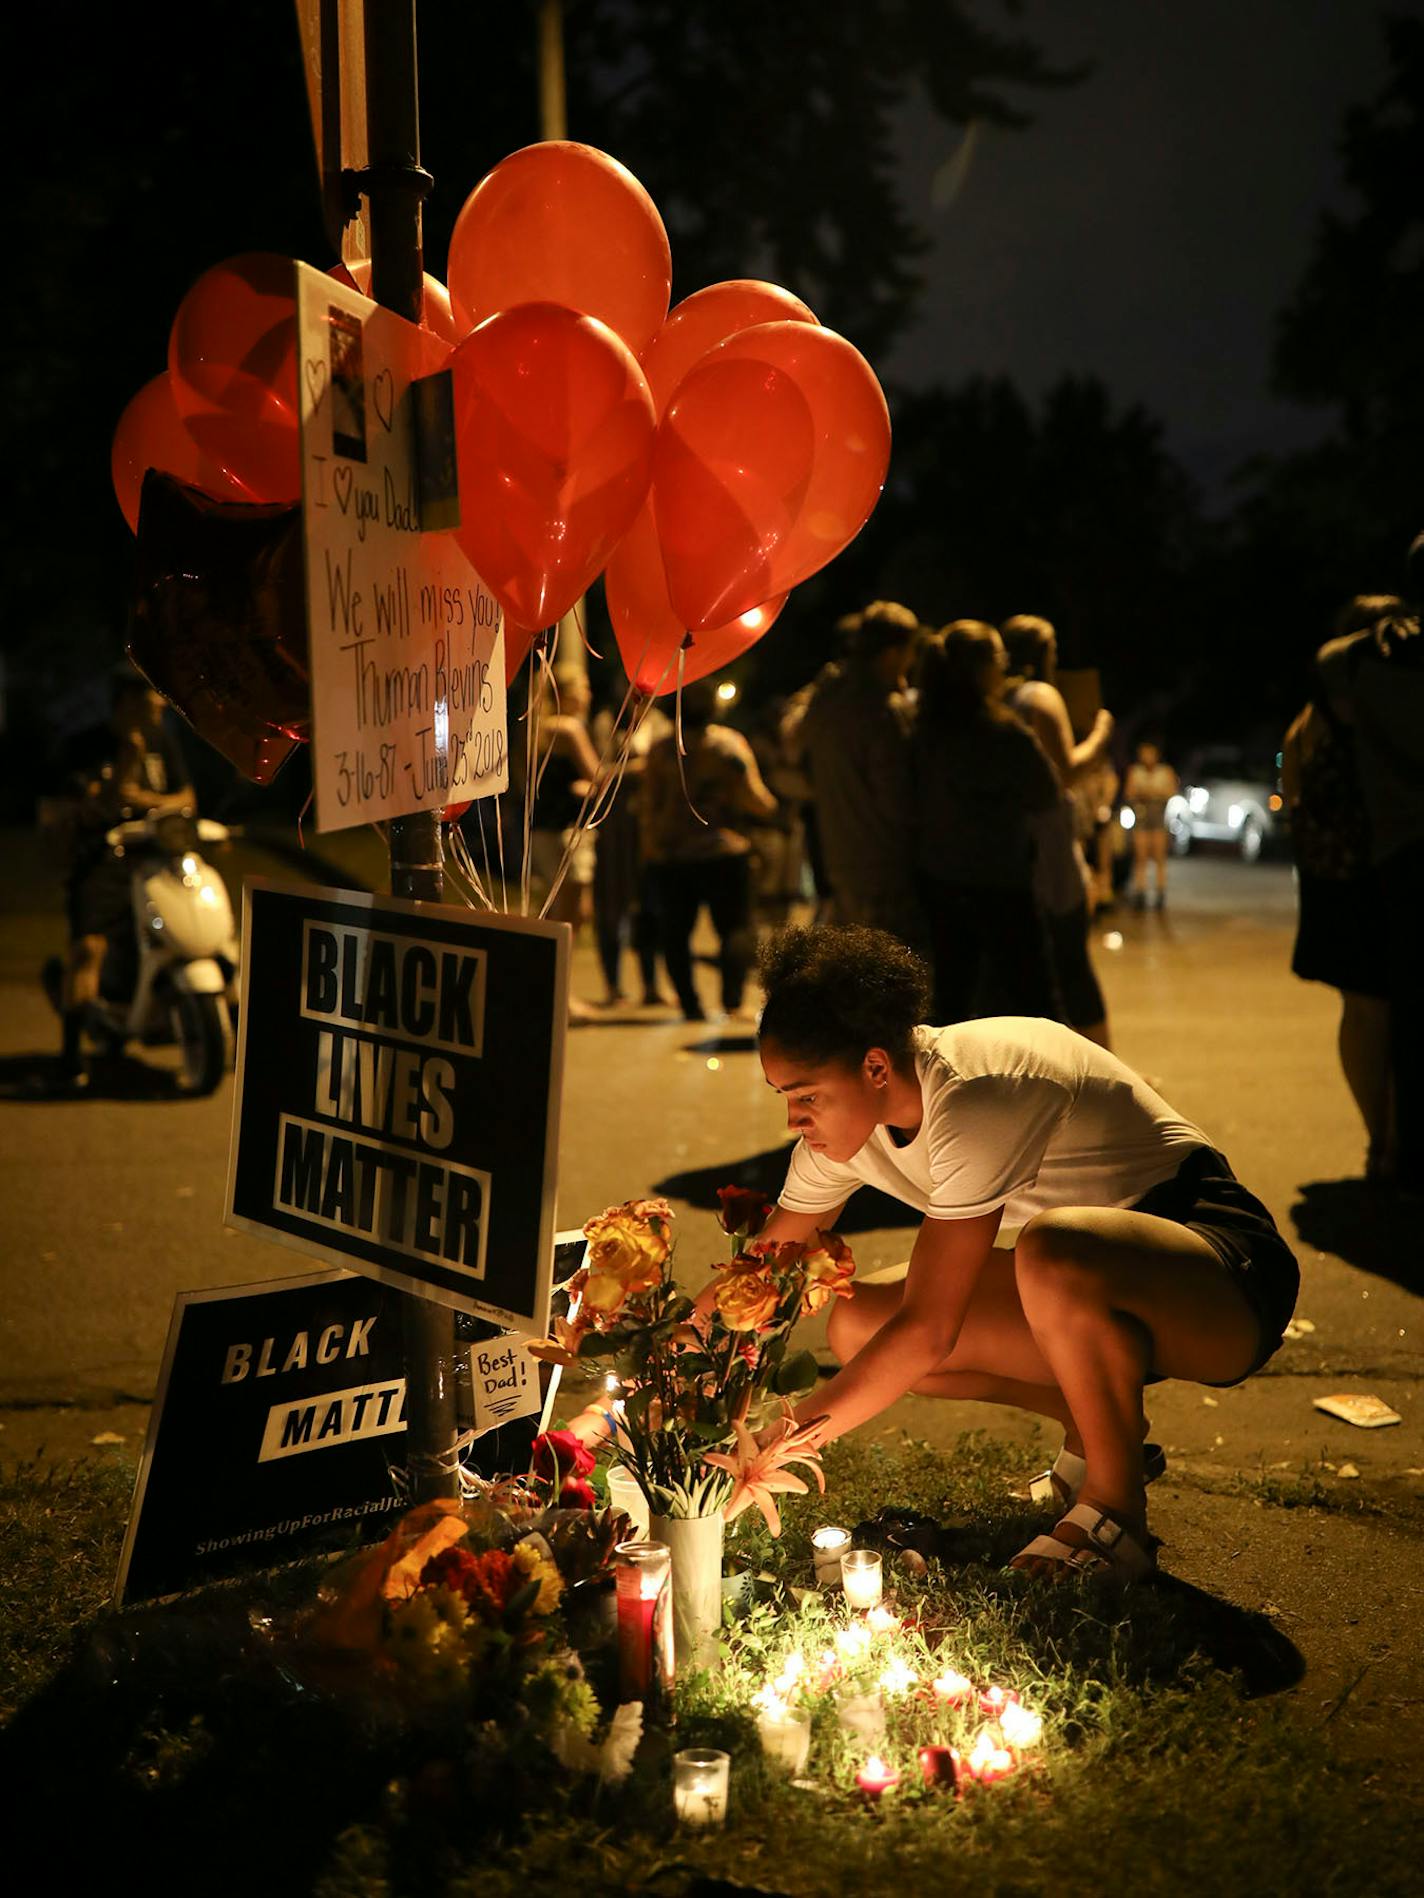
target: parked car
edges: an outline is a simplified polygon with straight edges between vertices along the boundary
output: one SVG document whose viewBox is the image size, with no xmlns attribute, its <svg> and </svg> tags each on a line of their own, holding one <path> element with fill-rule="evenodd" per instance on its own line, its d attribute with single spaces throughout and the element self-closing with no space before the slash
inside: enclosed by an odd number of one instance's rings
<svg viewBox="0 0 1424 1898">
<path fill-rule="evenodd" d="M 1284 844 L 1286 819 L 1279 777 L 1281 758 L 1279 752 L 1263 758 L 1235 747 L 1220 746 L 1202 749 L 1190 759 L 1190 770 L 1183 770 L 1181 792 L 1169 801 L 1166 815 L 1172 850 L 1178 856 L 1186 855 L 1197 841 L 1233 845 L 1245 862 L 1254 862 L 1265 852 Z"/>
</svg>

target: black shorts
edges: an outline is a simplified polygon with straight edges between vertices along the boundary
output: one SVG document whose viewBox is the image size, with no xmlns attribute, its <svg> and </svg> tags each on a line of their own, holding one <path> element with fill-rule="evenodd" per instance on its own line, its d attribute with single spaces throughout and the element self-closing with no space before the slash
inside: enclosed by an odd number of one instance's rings
<svg viewBox="0 0 1424 1898">
<path fill-rule="evenodd" d="M 1148 1190 L 1130 1209 L 1172 1220 L 1199 1234 L 1212 1248 L 1251 1307 L 1260 1328 L 1260 1346 L 1254 1362 L 1237 1383 L 1261 1368 L 1278 1349 L 1286 1326 L 1294 1311 L 1299 1288 L 1299 1266 L 1265 1206 L 1238 1181 L 1223 1154 L 1211 1148 L 1198 1148 L 1189 1153 L 1175 1175 Z"/>
</svg>

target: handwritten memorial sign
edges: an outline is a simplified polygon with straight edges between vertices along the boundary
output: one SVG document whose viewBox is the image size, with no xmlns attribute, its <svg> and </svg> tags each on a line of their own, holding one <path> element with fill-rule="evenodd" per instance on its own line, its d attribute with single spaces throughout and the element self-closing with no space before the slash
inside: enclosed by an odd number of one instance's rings
<svg viewBox="0 0 1424 1898">
<path fill-rule="evenodd" d="M 395 1289 L 342 1269 L 252 1285 L 180 1294 L 176 1299 L 119 1566 L 116 1597 L 119 1604 L 167 1596 L 241 1573 L 383 1537 L 407 1502 L 399 1474 L 405 1452 L 407 1371 L 400 1296 Z M 490 1477 L 527 1470 L 535 1434 L 550 1422 L 560 1374 L 527 1358 L 526 1340 L 464 1315 L 456 1317 L 455 1401 L 461 1430 L 474 1434 L 459 1453 L 463 1468 Z M 554 1270 L 560 1285 L 578 1269 L 587 1248 L 581 1231 L 557 1235 Z"/>
<path fill-rule="evenodd" d="M 312 753 L 317 829 L 327 831 L 498 793 L 508 782 L 503 645 L 500 609 L 449 532 L 422 531 L 416 384 L 442 370 L 450 345 L 310 267 L 298 264 L 297 277 L 304 532 L 313 725 Z"/>
<path fill-rule="evenodd" d="M 244 885 L 244 992 L 228 1192 L 229 1222 L 516 1331 L 544 1335 L 550 1293 L 555 1177 L 570 939 L 567 926 L 345 892 L 273 885 L 252 878 Z"/>
</svg>

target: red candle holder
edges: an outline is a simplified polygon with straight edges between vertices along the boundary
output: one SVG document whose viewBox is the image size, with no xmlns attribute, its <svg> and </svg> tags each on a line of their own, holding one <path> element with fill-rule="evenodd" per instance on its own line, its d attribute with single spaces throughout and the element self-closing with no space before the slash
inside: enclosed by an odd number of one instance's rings
<svg viewBox="0 0 1424 1898">
<path fill-rule="evenodd" d="M 673 1627 L 671 1596 L 671 1552 L 664 1544 L 632 1541 L 615 1545 L 615 1562 L 620 1700 L 644 1702 L 645 1717 L 653 1718 L 663 1710 L 670 1696 L 674 1672 Z"/>
<path fill-rule="evenodd" d="M 997 1718 L 1007 1704 L 1018 1702 L 1019 1696 L 1016 1692 L 992 1686 L 987 1689 L 981 1690 L 978 1696 L 978 1703 L 981 1713 L 992 1718 Z"/>
<path fill-rule="evenodd" d="M 899 1783 L 900 1775 L 878 1755 L 871 1755 L 856 1774 L 856 1785 L 869 1802 L 877 1802 L 884 1793 Z"/>
<path fill-rule="evenodd" d="M 923 1780 L 927 1787 L 959 1793 L 963 1764 L 956 1748 L 942 1745 L 925 1745 L 918 1750 L 918 1758 Z"/>
</svg>

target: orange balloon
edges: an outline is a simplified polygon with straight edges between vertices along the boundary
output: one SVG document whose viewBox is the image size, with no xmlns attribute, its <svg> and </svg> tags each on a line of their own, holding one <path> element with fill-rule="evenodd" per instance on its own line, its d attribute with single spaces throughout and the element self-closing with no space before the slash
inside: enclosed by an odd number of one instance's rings
<svg viewBox="0 0 1424 1898">
<path fill-rule="evenodd" d="M 631 525 L 648 491 L 655 426 L 652 398 L 637 361 L 607 325 L 558 305 L 534 302 L 487 318 L 450 357 L 461 517 L 456 539 L 510 617 L 523 627 L 548 627 L 575 604 Z"/>
<path fill-rule="evenodd" d="M 772 625 L 785 603 L 785 594 L 754 607 L 726 625 L 689 634 L 670 602 L 652 506 L 645 504 L 633 526 L 611 556 L 604 577 L 608 611 L 628 679 L 640 693 L 667 693 L 722 668 L 748 651 Z M 678 652 L 683 654 L 679 680 Z"/>
<path fill-rule="evenodd" d="M 175 403 L 187 429 L 207 457 L 230 470 L 260 501 L 285 502 L 301 497 L 296 370 L 296 314 L 293 260 L 269 253 L 247 253 L 213 267 L 195 282 L 180 304 L 170 334 L 168 359 Z"/>
<path fill-rule="evenodd" d="M 455 347 L 475 326 L 464 308 L 454 300 L 446 286 L 429 273 L 424 272 L 422 326 Z M 369 297 L 372 272 L 370 260 L 360 259 L 334 266 L 328 274 L 356 289 L 360 294 Z"/>
<path fill-rule="evenodd" d="M 169 375 L 165 372 L 147 382 L 125 408 L 116 427 L 111 450 L 111 473 L 117 501 L 131 530 L 137 532 L 144 474 L 153 467 L 215 498 L 250 502 L 254 497 L 229 472 L 204 456 L 183 424 L 175 407 Z"/>
<path fill-rule="evenodd" d="M 703 355 L 733 335 L 763 323 L 786 320 L 817 324 L 819 320 L 805 303 L 777 285 L 757 280 L 731 280 L 714 284 L 686 298 L 673 309 L 641 359 L 661 417 L 676 386 Z"/>
<path fill-rule="evenodd" d="M 638 355 L 642 354 L 667 315 L 671 288 L 671 253 L 666 231 L 652 198 L 628 169 L 602 151 L 571 141 L 547 141 L 518 150 L 495 166 L 473 190 L 459 214 L 450 240 L 448 278 L 451 292 L 477 325 L 491 315 L 527 302 L 553 302 L 603 321 Z"/>
<path fill-rule="evenodd" d="M 704 357 L 678 385 L 659 429 L 654 466 L 654 507 L 672 605 L 690 629 L 720 625 L 776 594 L 787 592 L 834 558 L 865 524 L 881 491 L 889 463 L 890 423 L 884 396 L 869 364 L 849 342 L 832 331 L 802 322 L 774 322 L 736 334 Z"/>
</svg>

